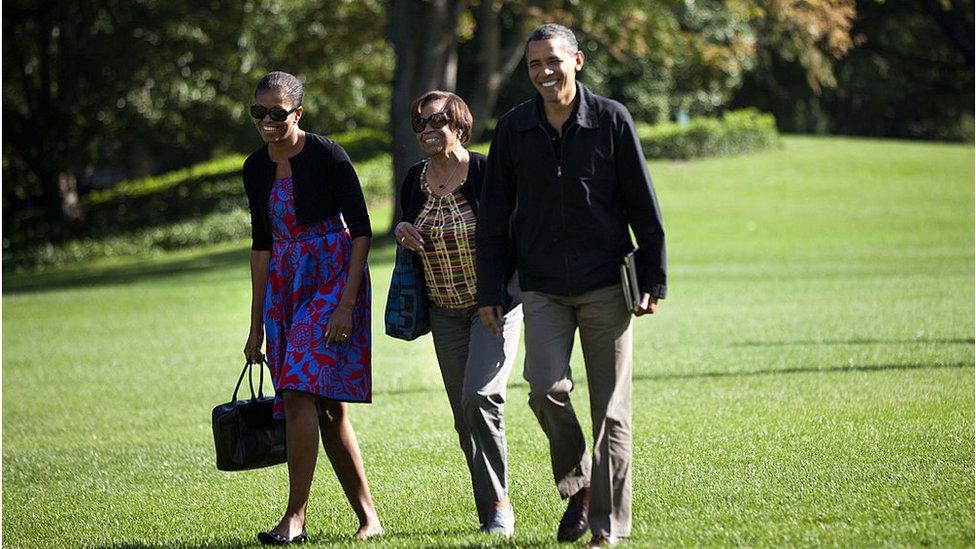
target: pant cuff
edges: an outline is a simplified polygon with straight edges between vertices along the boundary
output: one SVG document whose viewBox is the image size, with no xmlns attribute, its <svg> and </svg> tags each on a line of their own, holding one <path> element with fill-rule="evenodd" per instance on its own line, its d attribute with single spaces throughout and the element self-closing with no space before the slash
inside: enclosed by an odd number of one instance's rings
<svg viewBox="0 0 976 549">
<path fill-rule="evenodd" d="M 561 497 L 564 499 L 568 498 L 574 495 L 582 488 L 589 485 L 588 479 L 581 476 L 567 477 L 557 483 L 557 489 Z"/>
</svg>

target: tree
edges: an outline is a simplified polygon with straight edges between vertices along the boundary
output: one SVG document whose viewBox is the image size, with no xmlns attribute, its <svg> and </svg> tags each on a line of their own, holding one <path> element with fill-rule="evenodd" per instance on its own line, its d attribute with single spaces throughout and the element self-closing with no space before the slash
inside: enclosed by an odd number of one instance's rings
<svg viewBox="0 0 976 549">
<path fill-rule="evenodd" d="M 452 91 L 457 87 L 468 102 L 480 130 L 498 113 L 495 107 L 500 96 L 505 99 L 502 110 L 532 94 L 526 79 L 511 76 L 521 60 L 526 36 L 532 26 L 545 22 L 559 22 L 574 29 L 589 60 L 582 79 L 596 91 L 624 101 L 638 119 L 658 121 L 670 118 L 674 112 L 709 113 L 725 105 L 755 61 L 757 45 L 763 33 L 771 34 L 773 43 L 808 68 L 812 85 L 830 84 L 830 59 L 821 53 L 824 46 L 832 53 L 843 49 L 849 25 L 851 0 L 748 2 L 725 0 L 590 0 L 586 2 L 479 0 L 470 3 L 460 0 L 392 0 L 389 10 L 389 37 L 397 56 L 390 122 L 394 146 L 394 192 L 410 165 L 421 156 L 405 114 L 411 100 L 428 89 L 442 88 Z"/>
<path fill-rule="evenodd" d="M 4 173 L 20 197 L 37 194 L 52 220 L 80 220 L 82 215 L 77 198 L 77 179 L 92 166 L 123 166 L 134 177 L 206 159 L 219 151 L 252 149 L 256 143 L 246 107 L 258 78 L 271 69 L 287 70 L 305 78 L 307 122 L 319 131 L 334 132 L 365 125 L 382 128 L 387 115 L 374 107 L 388 101 L 393 59 L 382 35 L 384 16 L 382 0 L 218 0 L 196 3 L 126 0 L 35 1 L 19 0 L 4 3 L 4 45 L 7 56 L 3 67 Z M 5 185 L 4 194 L 7 206 L 10 185 Z"/>
<path fill-rule="evenodd" d="M 391 0 L 388 9 L 387 36 L 394 48 L 396 60 L 389 116 L 389 125 L 392 138 L 393 181 L 394 197 L 398 196 L 397 191 L 411 164 L 420 157 L 420 150 L 409 121 L 409 108 L 412 101 L 424 91 L 436 89 L 455 91 L 457 75 L 458 22 L 462 13 L 467 7 L 467 0 Z M 394 220 L 400 217 L 399 202 L 395 199 Z"/>
<path fill-rule="evenodd" d="M 110 11 L 93 2 L 60 2 L 44 5 L 27 2 L 6 2 L 4 6 L 4 48 L 12 57 L 13 62 L 4 62 L 4 82 L 3 105 L 5 141 L 17 156 L 18 163 L 30 170 L 40 187 L 43 207 L 55 218 L 79 221 L 83 218 L 77 202 L 77 172 L 88 160 L 107 130 L 100 115 L 115 108 L 115 103 L 103 104 L 96 99 L 124 98 L 126 73 L 133 69 L 120 63 L 109 47 L 119 26 Z M 95 65 L 100 71 L 87 71 Z"/>
<path fill-rule="evenodd" d="M 470 23 L 463 30 L 459 47 L 460 71 L 464 77 L 458 83 L 462 95 L 468 98 L 469 106 L 476 124 L 474 138 L 478 138 L 484 134 L 503 86 L 521 60 L 526 36 L 531 22 L 541 20 L 540 7 L 532 3 L 510 1 L 481 0 L 472 5 Z"/>
<path fill-rule="evenodd" d="M 23 0 L 4 3 L 4 47 L 11 57 L 4 65 L 3 102 L 5 144 L 4 156 L 15 156 L 9 164 L 26 168 L 30 175 L 20 181 L 33 181 L 38 189 L 42 205 L 52 219 L 79 222 L 84 218 L 78 202 L 77 183 L 79 175 L 105 153 L 116 153 L 141 135 L 131 122 L 140 118 L 151 124 L 159 121 L 168 113 L 176 112 L 176 104 L 154 110 L 158 82 L 172 92 L 170 99 L 182 95 L 205 102 L 200 82 L 209 82 L 214 71 L 194 71 L 194 60 L 202 51 L 212 54 L 208 61 L 224 56 L 235 42 L 219 35 L 240 22 L 241 10 L 234 11 L 234 1 L 218 7 L 224 18 L 209 18 L 211 5 L 197 9 L 149 1 L 94 0 L 33 2 Z M 227 23 L 223 28 L 213 22 Z"/>
<path fill-rule="evenodd" d="M 971 0 L 908 0 L 901 2 L 869 1 L 858 2 L 856 18 L 850 31 L 853 46 L 848 55 L 837 62 L 833 70 L 836 85 L 814 89 L 807 83 L 800 66 L 778 50 L 763 49 L 759 64 L 735 99 L 735 104 L 753 104 L 775 114 L 780 127 L 786 131 L 936 139 L 972 140 L 973 131 L 973 4 Z"/>
</svg>

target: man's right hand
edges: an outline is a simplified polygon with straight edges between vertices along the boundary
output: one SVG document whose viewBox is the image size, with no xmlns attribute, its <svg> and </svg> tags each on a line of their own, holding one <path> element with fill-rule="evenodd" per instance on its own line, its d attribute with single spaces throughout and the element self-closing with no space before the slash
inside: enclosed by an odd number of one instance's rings
<svg viewBox="0 0 976 549">
<path fill-rule="evenodd" d="M 479 313 L 482 323 L 487 330 L 495 336 L 500 338 L 501 336 L 499 325 L 504 316 L 504 309 L 500 306 L 486 306 L 479 308 Z"/>
</svg>

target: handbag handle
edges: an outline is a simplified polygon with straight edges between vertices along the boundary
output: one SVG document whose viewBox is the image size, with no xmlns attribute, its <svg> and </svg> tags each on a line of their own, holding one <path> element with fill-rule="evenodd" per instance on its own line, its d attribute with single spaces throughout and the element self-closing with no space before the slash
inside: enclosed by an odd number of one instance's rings
<svg viewBox="0 0 976 549">
<path fill-rule="evenodd" d="M 256 363 L 246 362 L 242 370 L 234 390 L 231 401 L 236 403 L 238 395 L 245 373 L 247 373 L 248 377 L 251 400 L 255 400 L 255 395 L 253 381 L 252 368 Z M 264 370 L 263 365 L 267 364 L 266 360 L 263 358 L 257 364 L 259 368 L 260 372 L 258 392 L 257 398 L 263 398 L 263 388 Z"/>
</svg>

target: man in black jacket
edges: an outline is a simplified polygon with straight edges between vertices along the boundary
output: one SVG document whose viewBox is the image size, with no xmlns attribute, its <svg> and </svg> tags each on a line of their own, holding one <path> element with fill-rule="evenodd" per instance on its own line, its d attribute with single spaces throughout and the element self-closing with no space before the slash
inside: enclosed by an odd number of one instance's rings
<svg viewBox="0 0 976 549">
<path fill-rule="evenodd" d="M 483 323 L 496 332 L 504 296 L 500 292 L 510 249 L 515 247 L 524 310 L 526 359 L 524 375 L 530 385 L 530 405 L 549 441 L 553 472 L 560 495 L 571 500 L 556 532 L 559 541 L 573 541 L 592 529 L 591 546 L 606 545 L 631 534 L 631 415 L 632 339 L 631 316 L 653 313 L 666 292 L 664 235 L 659 208 L 630 114 L 622 104 L 594 94 L 575 79 L 585 60 L 571 29 L 551 24 L 536 28 L 526 42 L 526 59 L 530 78 L 539 95 L 517 106 L 499 120 L 491 146 L 477 230 L 478 302 Z M 572 381 L 569 363 L 576 329 L 580 332 L 589 388 L 594 440 L 592 461 L 570 400 Z M 635 253 L 638 293 L 634 308 L 625 302 L 619 265 L 632 250 L 631 229 L 639 246 Z"/>
</svg>

